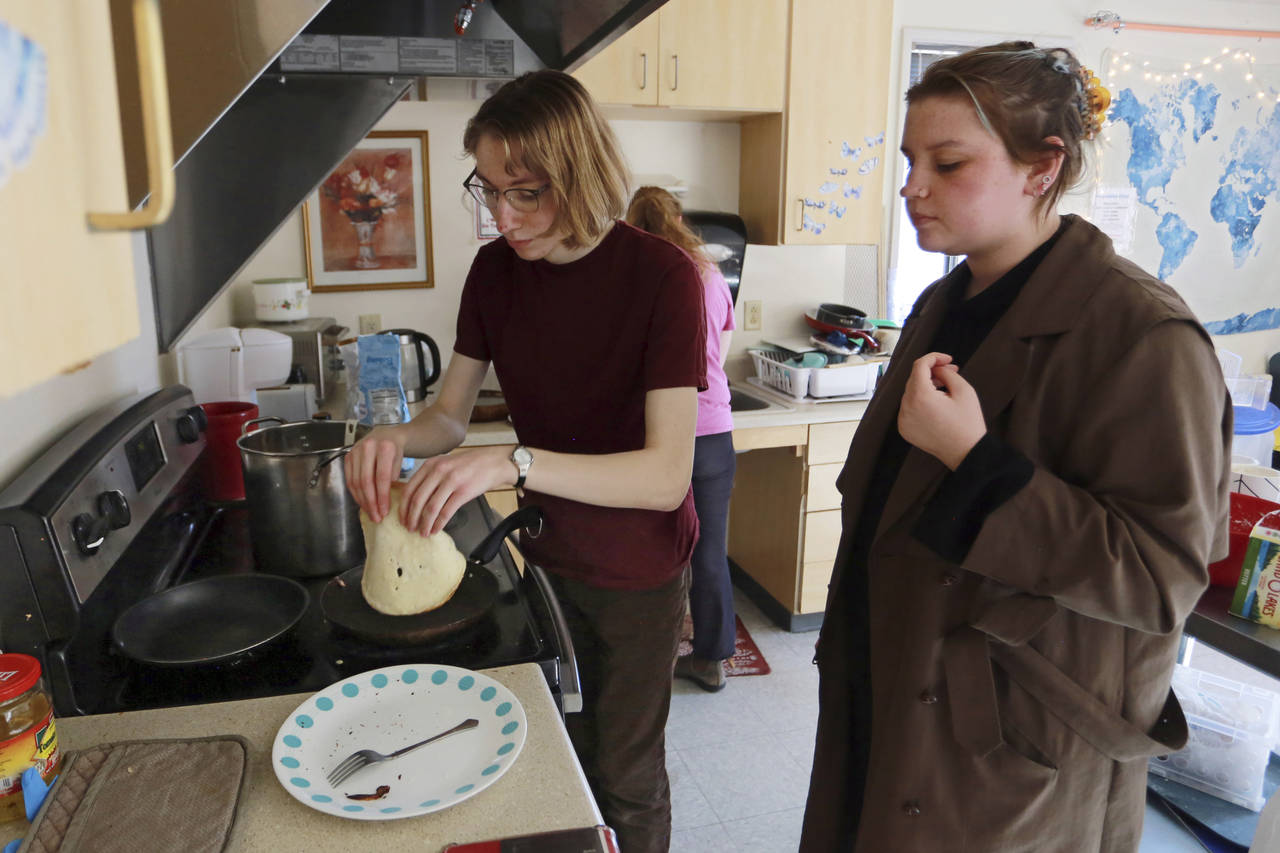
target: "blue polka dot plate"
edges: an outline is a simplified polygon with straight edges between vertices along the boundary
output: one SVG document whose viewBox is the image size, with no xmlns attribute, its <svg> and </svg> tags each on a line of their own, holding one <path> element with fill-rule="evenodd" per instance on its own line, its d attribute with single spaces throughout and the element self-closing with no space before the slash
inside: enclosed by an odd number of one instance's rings
<svg viewBox="0 0 1280 853">
<path fill-rule="evenodd" d="M 522 706 L 510 689 L 483 673 L 446 665 L 423 664 L 385 667 L 356 675 L 323 689 L 304 701 L 283 723 L 273 743 L 272 764 L 279 782 L 295 799 L 319 811 L 341 817 L 368 820 L 383 820 L 415 816 L 442 810 L 476 794 L 496 782 L 514 763 L 526 740 L 527 720 Z M 390 761 L 380 762 L 358 772 L 335 788 L 326 781 L 327 774 L 348 755 L 362 748 L 388 753 L 455 726 L 471 717 L 481 722 L 476 728 L 455 734 Z"/>
</svg>

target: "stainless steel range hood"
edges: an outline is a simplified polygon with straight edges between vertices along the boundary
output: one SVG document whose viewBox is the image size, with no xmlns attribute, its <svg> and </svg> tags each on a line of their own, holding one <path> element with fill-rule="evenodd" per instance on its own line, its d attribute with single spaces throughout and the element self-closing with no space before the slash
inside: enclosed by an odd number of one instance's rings
<svg viewBox="0 0 1280 853">
<path fill-rule="evenodd" d="M 166 352 L 288 216 L 361 139 L 414 80 L 402 71 L 282 71 L 279 55 L 301 37 L 326 36 L 457 39 L 452 23 L 462 0 L 161 0 L 175 155 L 176 201 L 171 219 L 148 232 L 159 349 Z M 509 39 L 514 44 L 512 75 L 543 66 L 571 70 L 663 4 L 661 0 L 480 0 L 464 39 Z M 129 94 L 138 91 L 128 0 L 111 0 L 122 118 L 131 200 L 139 204 L 146 194 L 140 106 Z"/>
</svg>

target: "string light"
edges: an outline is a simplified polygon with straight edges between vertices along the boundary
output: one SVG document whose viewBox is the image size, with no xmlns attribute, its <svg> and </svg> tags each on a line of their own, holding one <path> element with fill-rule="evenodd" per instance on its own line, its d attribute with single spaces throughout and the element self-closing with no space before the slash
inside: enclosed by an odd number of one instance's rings
<svg viewBox="0 0 1280 853">
<path fill-rule="evenodd" d="M 1162 83 L 1188 78 L 1206 80 L 1206 73 L 1224 72 L 1224 62 L 1210 55 L 1202 58 L 1198 64 L 1192 61 L 1182 61 L 1180 71 L 1167 67 L 1163 69 L 1151 69 L 1151 60 L 1143 59 L 1140 66 L 1144 80 Z M 1280 104 L 1280 94 L 1275 87 L 1257 79 L 1255 64 L 1257 59 L 1251 51 L 1224 46 L 1216 56 L 1220 58 L 1229 56 L 1242 65 L 1237 70 L 1225 69 L 1228 74 L 1237 73 L 1255 90 L 1257 99 L 1269 99 L 1274 96 L 1276 102 Z M 1109 65 L 1107 86 L 1113 90 L 1123 86 L 1126 73 L 1133 72 L 1137 61 L 1121 61 L 1121 57 L 1128 58 L 1132 51 L 1115 51 L 1108 49 L 1112 56 Z"/>
</svg>

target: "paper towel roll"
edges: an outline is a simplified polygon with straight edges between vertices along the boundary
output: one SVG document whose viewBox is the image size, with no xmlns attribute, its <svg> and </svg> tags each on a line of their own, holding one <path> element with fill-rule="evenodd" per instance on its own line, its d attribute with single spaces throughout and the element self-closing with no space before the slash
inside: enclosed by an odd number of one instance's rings
<svg viewBox="0 0 1280 853">
<path fill-rule="evenodd" d="M 1232 490 L 1275 502 L 1280 502 L 1280 471 L 1268 467 L 1245 464 L 1232 464 Z"/>
</svg>

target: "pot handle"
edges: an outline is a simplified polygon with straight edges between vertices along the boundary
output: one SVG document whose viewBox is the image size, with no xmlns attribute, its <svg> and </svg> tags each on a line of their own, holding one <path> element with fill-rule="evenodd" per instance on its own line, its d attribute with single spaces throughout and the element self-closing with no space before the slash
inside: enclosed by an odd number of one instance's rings
<svg viewBox="0 0 1280 853">
<path fill-rule="evenodd" d="M 344 456 L 353 449 L 353 445 L 347 445 L 332 452 L 326 457 L 318 462 L 308 481 L 308 488 L 315 488 L 319 481 L 322 471 L 325 467 L 339 458 Z"/>
<path fill-rule="evenodd" d="M 527 505 L 501 520 L 473 550 L 469 558 L 470 562 L 480 565 L 486 564 L 495 557 L 505 537 L 515 530 L 536 524 L 540 534 L 544 517 L 542 509 L 535 505 Z"/>
<path fill-rule="evenodd" d="M 247 421 L 242 427 L 241 437 L 247 435 L 250 426 L 257 424 L 270 421 L 274 421 L 278 424 L 283 425 L 286 423 L 283 419 L 277 416 L 267 416 Z"/>
</svg>

